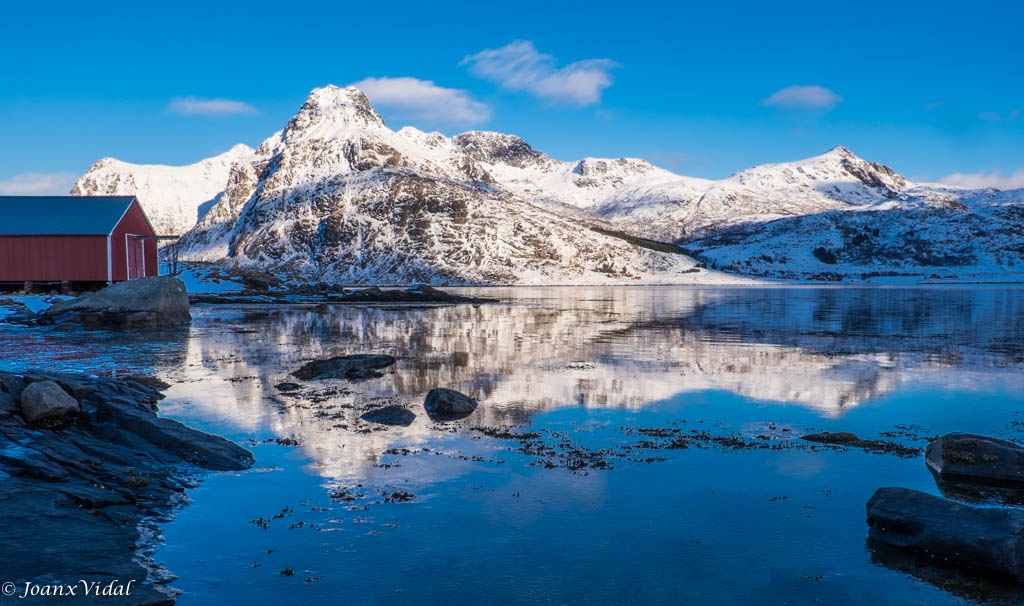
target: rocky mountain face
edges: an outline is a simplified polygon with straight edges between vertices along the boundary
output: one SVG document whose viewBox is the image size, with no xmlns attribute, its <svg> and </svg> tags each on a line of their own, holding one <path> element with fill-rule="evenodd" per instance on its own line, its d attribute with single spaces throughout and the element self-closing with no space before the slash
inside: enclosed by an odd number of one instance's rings
<svg viewBox="0 0 1024 606">
<path fill-rule="evenodd" d="M 1024 191 L 998 192 L 910 182 L 887 166 L 863 160 L 842 146 L 807 160 L 753 167 L 716 182 L 677 175 L 639 159 L 583 159 L 572 163 L 554 160 L 516 136 L 475 130 L 451 138 L 409 127 L 391 131 L 357 88 L 316 88 L 289 123 L 254 150 L 241 145 L 220 156 L 186 167 L 139 166 L 101 159 L 75 186 L 73 194 L 137 194 L 160 232 L 178 233 L 195 224 L 177 246 L 184 258 L 259 267 L 301 279 L 356 283 L 591 283 L 641 278 L 661 282 L 722 280 L 720 273 L 695 271 L 696 261 L 675 253 L 677 243 L 707 265 L 738 273 L 796 279 L 904 275 L 997 277 L 1024 267 L 1021 219 Z"/>
<path fill-rule="evenodd" d="M 112 158 L 98 160 L 74 185 L 70 195 L 136 195 L 158 235 L 180 235 L 191 229 L 210 207 L 213 200 L 224 188 L 231 166 L 251 155 L 254 151 L 247 146 L 240 144 L 219 155 L 187 166 L 139 165 L 125 162 Z"/>
<path fill-rule="evenodd" d="M 260 144 L 250 161 L 237 164 L 231 171 L 224 190 L 209 213 L 181 242 L 181 252 L 188 258 L 256 266 L 300 279 L 350 283 L 507 283 L 598 282 L 641 278 L 662 281 L 693 280 L 695 262 L 679 253 L 655 251 L 587 228 L 578 222 L 535 205 L 496 185 L 488 171 L 456 140 L 410 128 L 392 131 L 369 105 L 363 93 L 353 88 L 328 87 L 315 90 L 286 128 Z"/>
</svg>

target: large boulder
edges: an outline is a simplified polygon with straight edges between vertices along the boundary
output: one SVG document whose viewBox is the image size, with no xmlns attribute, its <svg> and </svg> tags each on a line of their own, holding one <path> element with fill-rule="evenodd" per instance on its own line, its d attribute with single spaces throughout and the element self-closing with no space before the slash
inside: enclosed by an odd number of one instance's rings
<svg viewBox="0 0 1024 606">
<path fill-rule="evenodd" d="M 1024 580 L 1024 510 L 1012 508 L 988 508 L 971 506 L 906 488 L 879 488 L 867 503 L 867 518 L 870 539 L 885 544 L 926 554 L 933 558 L 973 570 L 1012 577 L 1020 581 Z"/>
<path fill-rule="evenodd" d="M 34 382 L 25 387 L 21 395 L 21 409 L 23 417 L 31 424 L 44 423 L 59 423 L 76 417 L 81 409 L 78 401 L 67 393 L 56 383 L 49 380 Z"/>
<path fill-rule="evenodd" d="M 301 380 L 342 379 L 355 380 L 373 378 L 381 376 L 379 370 L 395 364 L 396 360 L 393 356 L 378 354 L 358 354 L 346 356 L 339 356 L 307 363 L 291 374 Z"/>
<path fill-rule="evenodd" d="M 174 328 L 191 321 L 188 296 L 184 283 L 171 275 L 131 280 L 111 285 L 99 291 L 85 294 L 75 299 L 56 303 L 45 311 L 45 315 L 57 322 L 70 322 L 80 324 L 88 328 Z"/>
<path fill-rule="evenodd" d="M 477 401 L 457 391 L 445 388 L 434 388 L 428 394 L 423 405 L 429 416 L 433 421 L 441 421 L 458 420 L 469 416 L 479 406 Z"/>
<path fill-rule="evenodd" d="M 952 433 L 940 437 L 931 442 L 926 450 L 925 457 L 927 466 L 940 481 L 956 484 L 987 484 L 999 486 L 1015 485 L 1024 486 L 1024 448 L 1012 442 L 982 435 L 962 433 Z"/>
</svg>

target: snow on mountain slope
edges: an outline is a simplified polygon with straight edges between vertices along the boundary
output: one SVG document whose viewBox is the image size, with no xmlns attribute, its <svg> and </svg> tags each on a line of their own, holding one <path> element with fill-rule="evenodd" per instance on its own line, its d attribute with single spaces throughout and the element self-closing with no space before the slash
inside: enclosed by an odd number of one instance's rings
<svg viewBox="0 0 1024 606">
<path fill-rule="evenodd" d="M 249 157 L 254 151 L 247 146 L 240 144 L 219 155 L 187 166 L 137 165 L 110 158 L 98 160 L 74 185 L 70 195 L 133 195 L 137 197 L 158 234 L 176 235 L 182 234 L 195 225 L 210 203 L 223 189 L 232 165 Z"/>
<path fill-rule="evenodd" d="M 897 197 L 908 185 L 906 180 L 888 167 L 860 159 L 844 147 L 837 147 L 824 154 L 801 161 L 763 165 L 742 171 L 715 183 L 702 195 L 693 212 L 680 226 L 685 237 L 709 232 L 733 225 L 764 222 L 789 216 L 805 215 L 866 205 Z"/>
<path fill-rule="evenodd" d="M 676 239 L 674 227 L 663 218 L 689 213 L 697 199 L 712 185 L 712 181 L 681 176 L 657 167 L 642 159 L 630 158 L 607 159 L 587 158 L 574 162 L 555 161 L 517 137 L 493 132 L 473 131 L 453 137 L 453 143 L 480 164 L 501 187 L 535 204 L 561 212 L 567 207 L 582 209 L 629 233 L 656 240 L 669 241 Z"/>
<path fill-rule="evenodd" d="M 638 247 L 622 239 L 597 233 L 574 221 L 534 205 L 497 186 L 485 168 L 456 142 L 437 133 L 425 133 L 409 128 L 391 132 L 358 89 L 329 86 L 314 90 L 286 128 L 261 144 L 250 161 L 233 167 L 225 190 L 209 213 L 181 242 L 182 253 L 189 258 L 257 266 L 298 279 L 358 283 L 499 283 L 503 284 L 592 283 L 640 278 L 668 282 L 694 281 L 698 272 L 689 257 Z"/>
<path fill-rule="evenodd" d="M 684 246 L 711 267 L 749 275 L 790 279 L 824 279 L 828 280 L 912 277 L 976 280 L 1018 279 L 1024 269 L 1024 189 L 1004 192 L 967 190 L 944 194 L 965 196 L 947 205 L 919 204 L 924 187 L 902 207 L 835 210 L 755 224 L 741 225 L 687 242 Z"/>
</svg>

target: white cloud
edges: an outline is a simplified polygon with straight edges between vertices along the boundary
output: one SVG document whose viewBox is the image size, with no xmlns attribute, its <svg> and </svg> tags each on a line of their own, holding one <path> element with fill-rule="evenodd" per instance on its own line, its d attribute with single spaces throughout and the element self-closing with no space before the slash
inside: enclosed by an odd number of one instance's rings
<svg viewBox="0 0 1024 606">
<path fill-rule="evenodd" d="M 1021 113 L 1019 109 L 1013 109 L 1005 115 L 1000 114 L 996 112 L 983 112 L 977 116 L 981 120 L 991 122 L 1014 122 L 1020 117 Z"/>
<path fill-rule="evenodd" d="M 987 173 L 983 172 L 973 173 L 955 173 L 940 179 L 941 183 L 971 188 L 992 188 L 1006 190 L 1024 188 L 1024 169 L 1019 169 L 1009 175 L 1004 175 L 998 171 Z"/>
<path fill-rule="evenodd" d="M 552 103 L 586 106 L 599 102 L 602 92 L 613 83 L 610 71 L 618 65 L 609 59 L 592 59 L 575 62 L 559 68 L 555 57 L 539 53 L 531 41 L 518 40 L 498 49 L 487 49 L 464 58 L 460 65 L 467 65 L 471 73 L 477 77 L 497 83 L 503 88 L 509 90 L 525 91 L 539 98 Z"/>
<path fill-rule="evenodd" d="M 392 109 L 404 119 L 415 119 L 452 125 L 474 125 L 489 120 L 493 113 L 489 105 L 472 99 L 468 91 L 441 87 L 432 82 L 409 77 L 383 78 L 368 78 L 352 84 L 364 92 L 373 106 Z"/>
<path fill-rule="evenodd" d="M 946 105 L 946 101 L 939 100 L 941 101 L 936 101 L 929 103 L 924 106 L 924 111 L 932 111 L 936 109 L 940 108 Z"/>
<path fill-rule="evenodd" d="M 843 98 L 827 88 L 815 85 L 794 85 L 779 90 L 760 102 L 760 105 L 780 107 L 788 109 L 825 109 L 829 110 L 835 107 Z"/>
<path fill-rule="evenodd" d="M 0 180 L 0 195 L 67 195 L 77 179 L 77 175 L 69 172 L 45 173 L 34 173 L 30 172 L 16 175 L 6 180 Z"/>
<path fill-rule="evenodd" d="M 254 114 L 259 113 L 253 106 L 241 101 L 225 99 L 203 99 L 193 96 L 173 98 L 167 109 L 173 113 L 188 116 L 198 116 L 214 117 L 243 114 Z"/>
</svg>

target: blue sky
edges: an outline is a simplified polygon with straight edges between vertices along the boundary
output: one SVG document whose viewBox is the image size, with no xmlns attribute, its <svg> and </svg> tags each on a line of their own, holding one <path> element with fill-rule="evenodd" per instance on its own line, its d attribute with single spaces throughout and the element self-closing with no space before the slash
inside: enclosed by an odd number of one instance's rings
<svg viewBox="0 0 1024 606">
<path fill-rule="evenodd" d="M 751 2 L 680 4 L 519 2 L 492 6 L 488 3 L 250 2 L 99 3 L 59 2 L 5 5 L 0 39 L 0 193 L 59 192 L 101 156 L 138 163 L 185 164 L 219 153 L 239 142 L 255 145 L 285 124 L 314 86 L 361 83 L 392 128 L 407 124 L 451 134 L 474 128 L 514 133 L 555 158 L 570 160 L 585 156 L 638 156 L 682 174 L 716 179 L 756 164 L 805 158 L 842 144 L 868 160 L 886 163 L 911 178 L 935 180 L 959 173 L 961 183 L 1024 187 L 1024 50 L 1019 38 L 1024 9 L 1011 2 Z"/>
</svg>

